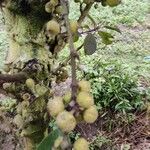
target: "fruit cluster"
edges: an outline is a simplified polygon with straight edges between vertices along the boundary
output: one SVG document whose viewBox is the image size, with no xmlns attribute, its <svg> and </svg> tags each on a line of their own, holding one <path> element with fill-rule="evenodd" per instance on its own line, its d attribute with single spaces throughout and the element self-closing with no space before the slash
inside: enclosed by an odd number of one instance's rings
<svg viewBox="0 0 150 150">
<path fill-rule="evenodd" d="M 52 150 L 56 150 L 60 149 L 64 150 L 67 149 L 71 149 L 69 145 L 71 144 L 68 142 L 66 137 L 60 136 L 55 140 Z M 73 145 L 73 150 L 89 150 L 89 145 L 88 141 L 84 138 L 81 138 L 77 139 Z"/>
<path fill-rule="evenodd" d="M 54 17 L 53 15 L 53 19 L 48 22 L 47 22 L 46 26 L 46 30 L 50 32 L 51 34 L 56 35 L 60 33 L 61 32 L 65 32 L 60 30 L 64 30 L 63 29 L 63 28 L 61 29 L 62 23 L 60 26 L 60 22 L 57 21 L 58 17 L 59 19 L 59 14 L 60 16 L 63 15 L 64 11 L 63 5 L 62 7 L 60 3 L 58 0 L 50 0 L 50 1 L 46 3 L 45 7 L 45 11 L 48 13 L 53 13 Z M 70 23 L 70 27 L 73 34 L 75 34 L 77 32 L 78 26 L 78 25 L 77 21 L 73 20 L 71 20 Z"/>
<path fill-rule="evenodd" d="M 68 133 L 73 130 L 74 130 L 78 122 L 83 120 L 87 123 L 94 123 L 98 117 L 98 112 L 95 105 L 94 106 L 94 101 L 93 97 L 90 92 L 91 90 L 90 82 L 83 80 L 79 82 L 78 83 L 78 90 L 76 102 L 71 99 L 71 92 L 67 92 L 63 97 L 54 97 L 54 98 L 49 100 L 47 105 L 47 109 L 50 115 L 56 119 L 56 123 L 59 128 L 60 128 L 62 132 L 67 133 Z M 86 149 L 84 150 L 88 149 L 88 143 L 85 139 L 81 138 L 74 143 L 75 150 L 81 149 L 79 150 Z"/>
</svg>

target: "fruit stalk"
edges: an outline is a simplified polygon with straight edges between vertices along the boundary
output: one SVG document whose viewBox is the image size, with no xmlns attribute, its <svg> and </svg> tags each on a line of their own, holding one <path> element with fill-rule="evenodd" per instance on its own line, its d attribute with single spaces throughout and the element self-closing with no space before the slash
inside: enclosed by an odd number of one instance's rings
<svg viewBox="0 0 150 150">
<path fill-rule="evenodd" d="M 68 40 L 70 52 L 71 62 L 71 67 L 72 81 L 71 90 L 72 88 L 72 93 L 71 97 L 73 101 L 76 101 L 77 93 L 77 86 L 76 71 L 76 58 L 78 58 L 78 55 L 75 49 L 73 42 L 73 38 L 72 34 L 69 20 L 68 15 L 68 1 L 62 0 L 61 1 L 62 5 L 64 8 L 64 18 L 66 25 L 66 26 L 68 33 Z"/>
</svg>

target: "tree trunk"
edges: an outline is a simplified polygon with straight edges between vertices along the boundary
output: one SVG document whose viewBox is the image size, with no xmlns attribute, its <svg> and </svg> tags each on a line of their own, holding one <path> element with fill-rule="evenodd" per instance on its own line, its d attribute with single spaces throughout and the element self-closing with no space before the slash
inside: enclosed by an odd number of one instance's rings
<svg viewBox="0 0 150 150">
<path fill-rule="evenodd" d="M 65 41 L 64 34 L 60 34 L 54 35 L 46 30 L 46 24 L 49 20 L 54 19 L 61 24 L 64 22 L 60 15 L 52 13 L 47 13 L 45 10 L 45 5 L 49 0 L 41 0 L 40 2 L 37 0 L 6 0 L 3 5 L 3 11 L 5 18 L 6 25 L 9 37 L 9 47 L 8 54 L 6 60 L 7 72 L 10 74 L 15 74 L 21 72 L 27 71 L 27 78 L 32 78 L 34 82 L 33 82 L 31 86 L 26 85 L 24 80 L 20 80 L 19 82 L 15 83 L 4 84 L 3 86 L 11 92 L 17 97 L 18 101 L 15 114 L 14 121 L 18 129 L 19 134 L 25 139 L 25 149 L 28 150 L 36 149 L 37 144 L 42 140 L 46 132 L 48 125 L 49 118 L 46 109 L 46 104 L 50 96 L 51 78 L 51 73 L 53 62 L 54 57 L 56 53 L 64 47 Z"/>
</svg>

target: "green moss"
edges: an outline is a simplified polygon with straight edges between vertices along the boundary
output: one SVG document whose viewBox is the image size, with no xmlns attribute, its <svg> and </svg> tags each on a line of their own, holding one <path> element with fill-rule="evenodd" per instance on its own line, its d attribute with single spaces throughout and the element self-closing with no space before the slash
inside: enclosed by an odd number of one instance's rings
<svg viewBox="0 0 150 150">
<path fill-rule="evenodd" d="M 18 60 L 14 59 L 12 60 L 15 61 L 21 61 L 25 62 L 29 60 L 34 58 L 38 58 L 43 61 L 45 62 L 48 61 L 50 52 L 44 48 L 45 42 L 46 42 L 46 38 L 44 34 L 43 27 L 45 23 L 48 19 L 48 17 L 43 17 L 37 13 L 33 10 L 31 13 L 26 16 L 15 14 L 15 15 L 10 11 L 7 9 L 6 8 L 5 12 L 7 28 L 9 32 L 10 38 L 13 38 L 14 42 L 18 44 L 20 48 L 16 51 L 18 52 L 19 50 L 21 55 L 18 58 Z M 13 55 L 14 52 L 8 52 L 12 55 Z M 43 18 L 42 21 L 38 21 L 42 18 Z M 12 51 L 12 49 L 10 46 L 10 51 Z"/>
</svg>

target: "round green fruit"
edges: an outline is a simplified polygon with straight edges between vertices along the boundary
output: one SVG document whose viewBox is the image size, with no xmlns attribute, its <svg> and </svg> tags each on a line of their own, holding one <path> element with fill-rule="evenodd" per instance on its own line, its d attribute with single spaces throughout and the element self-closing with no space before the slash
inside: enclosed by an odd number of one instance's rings
<svg viewBox="0 0 150 150">
<path fill-rule="evenodd" d="M 29 100 L 30 100 L 31 97 L 29 93 L 26 93 L 22 95 L 23 100 L 26 100 L 24 101 Z"/>
<path fill-rule="evenodd" d="M 71 100 L 71 92 L 70 91 L 68 92 L 63 96 L 63 101 L 66 103 L 64 104 L 69 104 L 69 103 Z"/>
<path fill-rule="evenodd" d="M 30 89 L 34 89 L 35 83 L 33 79 L 30 78 L 26 80 L 26 86 Z"/>
<path fill-rule="evenodd" d="M 60 27 L 59 23 L 55 20 L 51 20 L 47 23 L 46 28 L 46 30 L 52 34 L 56 35 L 60 33 Z"/>
<path fill-rule="evenodd" d="M 56 6 L 58 5 L 58 0 L 50 0 L 51 5 Z"/>
<path fill-rule="evenodd" d="M 88 108 L 93 105 L 94 105 L 94 101 L 93 97 L 90 93 L 86 92 L 79 92 L 79 94 L 77 96 L 77 102 L 79 105 L 80 106 L 84 108 Z"/>
<path fill-rule="evenodd" d="M 55 10 L 56 13 L 58 14 L 62 14 L 64 10 L 63 11 L 63 6 L 57 6 Z"/>
<path fill-rule="evenodd" d="M 74 150 L 89 150 L 89 144 L 86 139 L 82 138 L 80 138 L 76 140 L 73 146 Z"/>
<path fill-rule="evenodd" d="M 111 7 L 114 7 L 120 4 L 121 1 L 119 0 L 106 0 L 106 4 Z"/>
<path fill-rule="evenodd" d="M 90 92 L 91 88 L 90 82 L 85 80 L 80 80 L 82 81 L 79 81 L 78 85 L 79 87 L 80 92 L 81 91 Z"/>
<path fill-rule="evenodd" d="M 70 28 L 72 33 L 76 33 L 78 29 L 78 22 L 74 20 L 71 20 L 70 23 Z"/>
<path fill-rule="evenodd" d="M 60 112 L 64 111 L 64 106 L 63 101 L 61 97 L 55 97 L 54 99 L 50 99 L 48 102 L 47 107 L 47 109 L 49 113 L 52 117 L 56 117 Z"/>
<path fill-rule="evenodd" d="M 92 106 L 85 110 L 85 111 L 83 115 L 83 119 L 84 117 L 85 122 L 90 123 L 94 123 L 98 117 L 98 112 L 95 105 Z"/>
<path fill-rule="evenodd" d="M 74 129 L 76 126 L 76 121 L 74 117 L 70 112 L 64 111 L 60 113 L 59 113 L 56 119 L 56 123 L 57 125 L 62 131 L 67 133 L 73 130 L 74 130 Z"/>
<path fill-rule="evenodd" d="M 3 68 L 4 71 L 8 73 L 9 72 L 11 68 L 10 69 L 10 65 L 6 64 L 5 64 Z"/>
<path fill-rule="evenodd" d="M 59 136 L 55 141 L 54 143 L 54 147 L 57 148 L 60 146 L 63 141 L 63 136 Z"/>
<path fill-rule="evenodd" d="M 53 9 L 53 7 L 50 2 L 49 2 L 45 4 L 45 10 L 47 13 L 51 13 Z"/>
</svg>

